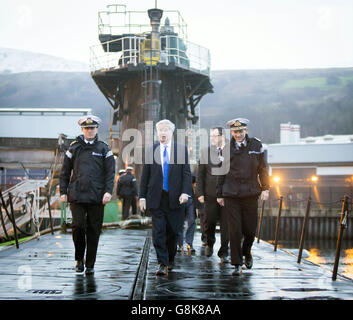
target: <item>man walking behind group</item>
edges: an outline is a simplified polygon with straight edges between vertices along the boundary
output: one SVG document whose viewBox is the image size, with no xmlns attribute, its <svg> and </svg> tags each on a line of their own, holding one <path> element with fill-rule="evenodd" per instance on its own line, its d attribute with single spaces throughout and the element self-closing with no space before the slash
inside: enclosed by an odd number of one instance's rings
<svg viewBox="0 0 353 320">
<path fill-rule="evenodd" d="M 126 169 L 126 173 L 119 178 L 117 186 L 117 196 L 123 199 L 123 203 L 122 216 L 123 220 L 128 219 L 131 206 L 132 208 L 132 215 L 136 215 L 137 211 L 136 204 L 136 198 L 138 194 L 137 189 L 136 179 L 132 173 L 133 168 L 129 166 Z"/>
<path fill-rule="evenodd" d="M 201 154 L 200 163 L 198 167 L 197 182 L 197 193 L 198 199 L 201 203 L 205 203 L 205 223 L 206 245 L 205 255 L 209 257 L 213 255 L 213 249 L 216 239 L 215 234 L 217 222 L 220 222 L 220 237 L 221 245 L 218 253 L 221 263 L 225 263 L 228 262 L 228 257 L 229 237 L 226 214 L 224 209 L 217 201 L 216 187 L 217 183 L 217 175 L 213 174 L 212 170 L 220 165 L 220 161 L 225 143 L 225 137 L 222 127 L 216 127 L 211 129 L 210 136 L 210 141 L 211 145 L 207 148 L 202 149 Z"/>
</svg>

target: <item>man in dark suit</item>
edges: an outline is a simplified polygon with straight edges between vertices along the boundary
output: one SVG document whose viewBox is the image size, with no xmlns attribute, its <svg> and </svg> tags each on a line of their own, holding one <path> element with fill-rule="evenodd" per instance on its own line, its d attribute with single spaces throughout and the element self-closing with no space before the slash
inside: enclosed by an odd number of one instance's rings
<svg viewBox="0 0 353 320">
<path fill-rule="evenodd" d="M 229 236 L 226 213 L 223 207 L 218 204 L 217 199 L 217 192 L 216 188 L 218 176 L 213 174 L 213 169 L 219 166 L 222 155 L 222 150 L 226 142 L 225 136 L 222 127 L 215 127 L 211 129 L 210 140 L 211 144 L 210 146 L 201 150 L 201 156 L 200 163 L 198 167 L 197 184 L 197 195 L 200 202 L 205 204 L 205 218 L 206 248 L 205 253 L 209 258 L 213 253 L 213 249 L 216 239 L 215 235 L 217 222 L 219 221 L 220 227 L 220 235 L 221 245 L 218 254 L 221 263 L 226 263 L 228 260 Z"/>
<path fill-rule="evenodd" d="M 159 265 L 156 275 L 166 275 L 174 266 L 174 259 L 177 248 L 177 238 L 178 232 L 182 229 L 184 220 L 184 210 L 183 206 L 188 200 L 191 195 L 192 182 L 191 177 L 190 167 L 188 163 L 188 152 L 186 146 L 172 142 L 172 138 L 175 127 L 171 121 L 165 119 L 158 122 L 156 125 L 159 142 L 145 154 L 154 156 L 145 162 L 142 173 L 140 187 L 140 210 L 143 211 L 149 209 L 152 215 L 152 237 Z"/>
</svg>

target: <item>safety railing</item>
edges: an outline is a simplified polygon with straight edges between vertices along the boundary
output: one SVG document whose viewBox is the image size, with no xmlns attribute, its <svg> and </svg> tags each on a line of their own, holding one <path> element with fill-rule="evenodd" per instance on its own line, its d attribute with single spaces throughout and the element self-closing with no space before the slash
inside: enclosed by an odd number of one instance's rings
<svg viewBox="0 0 353 320">
<path fill-rule="evenodd" d="M 19 249 L 19 240 L 20 236 L 35 236 L 38 240 L 40 235 L 47 232 L 46 230 L 41 230 L 41 226 L 44 218 L 48 215 L 49 219 L 49 231 L 54 235 L 54 230 L 59 226 L 54 224 L 51 205 L 58 200 L 58 195 L 51 196 L 48 194 L 45 196 L 39 196 L 39 187 L 32 190 L 27 190 L 25 184 L 21 188 L 26 190 L 26 192 L 19 192 L 15 193 L 15 189 L 3 193 L 0 189 L 0 207 L 1 233 L 4 239 L 8 241 L 12 238 L 15 240 L 16 246 Z M 23 229 L 24 225 L 32 221 L 35 229 L 34 235 L 31 233 Z M 19 207 L 18 203 L 24 203 L 30 206 Z M 41 181 L 37 181 L 38 185 L 41 185 Z"/>
<path fill-rule="evenodd" d="M 341 200 L 325 203 L 316 202 L 319 206 L 326 205 L 330 205 L 334 204 L 341 203 L 340 218 L 339 227 L 337 233 L 337 238 L 335 256 L 334 265 L 332 273 L 332 280 L 336 280 L 337 276 L 339 262 L 344 229 L 347 229 L 347 224 L 349 213 L 352 207 L 352 201 L 349 196 L 345 195 Z M 305 213 L 302 224 L 301 228 L 299 244 L 298 255 L 297 263 L 301 263 L 302 255 L 304 244 L 305 238 L 307 231 L 308 222 L 312 205 L 314 203 L 310 195 L 306 202 L 306 206 Z M 282 215 L 283 201 L 283 196 L 281 196 L 277 199 L 278 203 L 278 211 L 276 221 L 276 225 L 273 244 L 274 246 L 274 251 L 276 251 L 278 245 L 280 226 L 280 220 Z M 265 205 L 265 201 L 262 201 L 261 207 L 259 215 L 259 221 L 256 235 L 258 243 L 261 236 L 262 225 Z M 296 202 L 303 202 L 303 200 L 299 200 L 301 201 Z"/>
<path fill-rule="evenodd" d="M 151 39 L 141 36 L 126 36 L 104 42 L 98 45 L 91 46 L 90 51 L 90 68 L 91 72 L 113 70 L 124 68 L 131 64 L 135 66 L 140 63 L 151 64 L 155 65 L 159 63 L 167 65 L 172 64 L 182 68 L 209 76 L 210 72 L 210 54 L 208 49 L 175 36 L 168 35 L 160 37 L 160 40 L 155 40 L 152 44 Z"/>
</svg>

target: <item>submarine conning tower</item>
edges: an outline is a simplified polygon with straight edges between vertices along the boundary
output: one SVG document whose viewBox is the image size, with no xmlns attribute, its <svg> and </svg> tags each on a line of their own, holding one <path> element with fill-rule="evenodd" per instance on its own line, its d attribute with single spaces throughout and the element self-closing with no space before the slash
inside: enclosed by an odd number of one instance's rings
<svg viewBox="0 0 353 320">
<path fill-rule="evenodd" d="M 132 155 L 124 157 L 121 151 L 127 143 L 123 138 L 124 130 L 133 128 L 139 129 L 143 137 L 142 141 L 145 142 L 145 122 L 149 121 L 155 123 L 162 119 L 168 119 L 176 125 L 176 129 L 186 129 L 197 126 L 199 118 L 196 109 L 201 99 L 206 94 L 214 91 L 210 80 L 210 53 L 208 49 L 187 41 L 187 26 L 179 11 L 165 11 L 155 8 L 144 11 L 127 11 L 125 5 L 114 4 L 107 6 L 107 10 L 98 13 L 98 30 L 100 44 L 92 46 L 90 50 L 90 69 L 92 78 L 113 109 L 113 116 L 111 120 L 111 127 L 118 126 L 116 131 L 111 130 L 111 146 L 114 153 L 118 155 L 118 167 L 122 168 L 127 165 L 135 163 L 135 173 L 138 178 L 140 174 Z"/>
</svg>

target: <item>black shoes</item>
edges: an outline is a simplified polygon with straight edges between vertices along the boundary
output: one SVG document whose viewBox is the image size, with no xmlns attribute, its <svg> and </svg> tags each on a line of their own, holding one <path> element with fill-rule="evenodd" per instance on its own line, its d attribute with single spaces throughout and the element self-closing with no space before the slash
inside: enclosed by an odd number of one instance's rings
<svg viewBox="0 0 353 320">
<path fill-rule="evenodd" d="M 242 272 L 242 267 L 238 265 L 235 265 L 235 268 L 232 274 L 234 276 L 240 276 Z"/>
<path fill-rule="evenodd" d="M 221 256 L 220 258 L 220 262 L 221 264 L 228 263 L 229 263 L 229 259 L 228 256 Z"/>
<path fill-rule="evenodd" d="M 168 267 L 164 265 L 161 264 L 158 269 L 155 273 L 157 275 L 167 275 L 168 271 Z"/>
<path fill-rule="evenodd" d="M 253 265 L 253 261 L 252 254 L 250 253 L 247 255 L 245 255 L 245 261 L 244 263 L 247 269 L 251 269 Z"/>
<path fill-rule="evenodd" d="M 174 265 L 175 267 L 174 262 L 170 262 L 168 266 L 168 271 L 171 271 L 174 267 Z"/>
<path fill-rule="evenodd" d="M 77 260 L 79 261 L 76 261 L 75 271 L 79 273 L 82 273 L 84 270 L 84 264 L 82 260 Z"/>
<path fill-rule="evenodd" d="M 91 267 L 86 267 L 85 273 L 86 275 L 90 275 L 94 274 L 94 268 L 93 267 L 89 268 Z"/>
<path fill-rule="evenodd" d="M 213 247 L 212 247 L 208 245 L 207 245 L 205 250 L 205 254 L 207 257 L 211 257 L 213 253 Z"/>
</svg>

